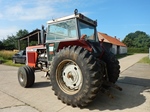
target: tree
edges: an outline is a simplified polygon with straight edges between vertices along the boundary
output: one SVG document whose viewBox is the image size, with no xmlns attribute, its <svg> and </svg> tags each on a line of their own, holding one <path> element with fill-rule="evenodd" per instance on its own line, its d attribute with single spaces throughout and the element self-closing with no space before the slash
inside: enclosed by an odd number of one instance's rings
<svg viewBox="0 0 150 112">
<path fill-rule="evenodd" d="M 16 34 L 16 38 L 19 38 L 24 36 L 28 34 L 29 33 L 25 28 L 24 30 L 20 29 Z"/>
<path fill-rule="evenodd" d="M 0 50 L 4 49 L 4 46 L 2 41 L 0 41 Z"/>
<path fill-rule="evenodd" d="M 7 39 L 5 39 L 2 41 L 2 45 L 0 42 L 0 46 L 3 45 L 3 49 L 8 50 L 10 50 L 17 49 L 18 45 L 17 42 L 17 38 L 19 38 L 24 36 L 28 34 L 29 33 L 26 29 L 22 30 L 23 29 L 19 30 L 16 34 L 17 35 L 7 36 Z M 24 43 L 21 44 L 24 45 Z"/>
<path fill-rule="evenodd" d="M 123 41 L 123 43 L 125 43 L 128 47 L 132 48 L 130 47 L 135 48 L 146 48 L 150 47 L 150 36 L 148 35 L 144 32 L 140 31 L 136 31 L 135 33 L 130 33 L 127 35 L 126 36 Z"/>
<path fill-rule="evenodd" d="M 14 35 L 10 36 L 8 36 L 6 40 L 5 38 L 3 41 L 4 49 L 7 50 L 11 50 L 16 49 L 17 45 L 16 47 L 16 39 Z"/>
</svg>

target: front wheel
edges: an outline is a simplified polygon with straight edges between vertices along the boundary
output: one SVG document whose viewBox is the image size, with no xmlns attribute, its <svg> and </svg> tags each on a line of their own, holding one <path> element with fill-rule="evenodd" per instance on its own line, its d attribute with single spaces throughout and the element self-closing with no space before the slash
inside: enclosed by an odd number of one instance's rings
<svg viewBox="0 0 150 112">
<path fill-rule="evenodd" d="M 35 78 L 34 71 L 31 67 L 27 66 L 22 66 L 24 67 L 20 67 L 18 70 L 18 80 L 20 85 L 25 88 L 30 87 L 34 84 Z"/>
<path fill-rule="evenodd" d="M 58 96 L 58 99 L 63 100 L 61 101 L 69 105 L 82 107 L 93 101 L 93 100 L 96 96 L 100 86 L 101 88 L 102 80 L 102 75 L 99 69 L 100 69 L 98 64 L 97 63 L 96 58 L 92 55 L 85 49 L 81 47 L 74 46 L 72 47 L 68 47 L 63 49 L 57 53 L 52 61 L 51 69 L 50 74 L 51 81 L 52 85 L 52 88 L 57 96 Z"/>
</svg>

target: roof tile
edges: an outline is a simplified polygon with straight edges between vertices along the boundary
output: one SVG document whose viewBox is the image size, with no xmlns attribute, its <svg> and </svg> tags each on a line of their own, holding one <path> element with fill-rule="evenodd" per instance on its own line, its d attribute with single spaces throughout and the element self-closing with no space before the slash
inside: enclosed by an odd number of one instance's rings
<svg viewBox="0 0 150 112">
<path fill-rule="evenodd" d="M 114 38 L 106 34 L 99 32 L 98 31 L 98 36 L 99 40 L 104 39 L 104 42 L 111 43 L 115 45 L 123 46 L 126 47 L 126 45 L 124 43 L 120 42 L 121 41 L 116 38 Z"/>
</svg>

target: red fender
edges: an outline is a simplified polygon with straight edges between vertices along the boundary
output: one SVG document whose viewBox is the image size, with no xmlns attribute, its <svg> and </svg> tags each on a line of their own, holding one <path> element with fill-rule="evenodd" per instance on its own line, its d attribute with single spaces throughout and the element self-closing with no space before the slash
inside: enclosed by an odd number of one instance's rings
<svg viewBox="0 0 150 112">
<path fill-rule="evenodd" d="M 74 45 L 82 47 L 86 49 L 91 52 L 92 52 L 92 47 L 87 43 L 89 42 L 87 42 L 83 39 L 79 40 L 67 41 L 60 42 L 58 47 L 57 51 L 59 51 L 59 49 L 63 49 L 63 47 L 74 46 Z"/>
</svg>

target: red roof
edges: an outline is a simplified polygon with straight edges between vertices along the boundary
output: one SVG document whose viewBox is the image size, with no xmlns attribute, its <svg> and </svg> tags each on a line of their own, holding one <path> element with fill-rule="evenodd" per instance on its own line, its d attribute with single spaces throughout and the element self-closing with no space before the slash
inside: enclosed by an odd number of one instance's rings
<svg viewBox="0 0 150 112">
<path fill-rule="evenodd" d="M 106 34 L 99 32 L 98 31 L 98 36 L 99 40 L 104 39 L 104 42 L 110 43 L 115 45 L 122 46 L 126 47 L 126 45 L 116 38 L 110 36 Z"/>
</svg>

